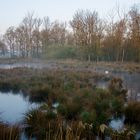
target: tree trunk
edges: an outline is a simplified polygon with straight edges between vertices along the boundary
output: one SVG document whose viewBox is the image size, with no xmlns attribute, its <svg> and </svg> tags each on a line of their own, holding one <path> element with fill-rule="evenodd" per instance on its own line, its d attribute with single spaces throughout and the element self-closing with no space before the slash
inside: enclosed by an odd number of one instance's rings
<svg viewBox="0 0 140 140">
<path fill-rule="evenodd" d="M 91 57 L 89 53 L 88 58 L 88 62 L 91 62 Z"/>
<path fill-rule="evenodd" d="M 124 62 L 125 50 L 123 48 L 122 55 L 122 61 L 121 59 L 122 63 Z"/>
</svg>

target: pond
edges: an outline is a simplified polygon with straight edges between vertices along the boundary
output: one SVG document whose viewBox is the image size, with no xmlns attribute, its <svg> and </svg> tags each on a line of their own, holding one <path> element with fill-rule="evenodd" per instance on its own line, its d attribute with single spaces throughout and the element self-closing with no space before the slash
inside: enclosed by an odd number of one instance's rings
<svg viewBox="0 0 140 140">
<path fill-rule="evenodd" d="M 19 123 L 23 118 L 24 117 L 24 113 L 30 109 L 33 108 L 37 107 L 38 105 L 34 103 L 30 103 L 28 99 L 28 97 L 25 97 L 21 94 L 23 93 L 18 93 L 14 94 L 12 91 L 7 93 L 1 92 L 0 93 L 0 117 L 2 120 L 3 121 L 8 123 L 11 124 Z"/>
<path fill-rule="evenodd" d="M 30 68 L 40 69 L 44 68 L 51 69 L 56 69 L 58 66 L 54 63 L 50 62 L 46 63 L 40 62 L 20 62 L 18 63 L 17 61 L 16 63 L 2 64 L 0 64 L 0 69 L 8 69 L 19 68 L 23 67 Z"/>
<path fill-rule="evenodd" d="M 110 122 L 109 123 L 109 127 L 113 129 L 114 130 L 120 131 L 121 130 L 124 128 L 125 128 L 124 122 L 125 120 L 125 116 L 123 116 L 118 118 L 112 117 L 112 118 Z M 140 140 L 140 130 L 137 130 L 136 133 L 135 138 L 136 140 Z"/>
<path fill-rule="evenodd" d="M 125 117 L 123 116 L 119 118 L 112 117 L 112 118 L 109 124 L 109 127 L 113 129 L 114 130 L 118 130 L 118 131 L 123 129 L 124 127 L 124 123 Z"/>
<path fill-rule="evenodd" d="M 123 84 L 124 88 L 128 90 L 127 95 L 127 101 L 140 101 L 140 83 L 139 85 L 140 81 L 140 73 L 135 73 L 123 72 L 119 71 L 115 72 L 116 71 L 110 71 L 107 76 L 110 80 L 113 77 L 121 78 L 123 80 Z M 97 82 L 97 86 L 104 89 L 108 87 L 109 83 L 109 82 L 110 81 L 106 80 L 102 79 L 104 80 L 100 80 Z M 99 72 L 101 72 L 100 70 Z"/>
</svg>

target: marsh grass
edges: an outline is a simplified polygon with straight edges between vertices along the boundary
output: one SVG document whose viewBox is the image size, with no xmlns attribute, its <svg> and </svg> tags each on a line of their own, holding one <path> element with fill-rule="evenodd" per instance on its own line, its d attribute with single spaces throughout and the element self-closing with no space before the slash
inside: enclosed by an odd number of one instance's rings
<svg viewBox="0 0 140 140">
<path fill-rule="evenodd" d="M 60 105 L 57 111 L 63 117 L 67 120 L 77 120 L 83 118 L 83 120 L 91 120 L 90 117 L 93 112 L 97 118 L 95 121 L 100 124 L 101 123 L 106 123 L 108 119 L 113 115 L 111 114 L 119 111 L 117 109 L 122 107 L 124 102 L 123 97 L 124 97 L 122 83 L 121 79 L 112 79 L 110 85 L 109 90 L 105 89 L 100 89 L 95 86 L 97 81 L 103 78 L 103 76 L 93 72 L 86 71 L 64 70 L 48 70 L 44 69 L 38 70 L 40 69 L 19 68 L 15 68 L 10 70 L 0 70 L 2 73 L 2 77 L 0 77 L 0 87 L 4 89 L 7 87 L 12 90 L 21 88 L 20 89 L 29 96 L 29 100 L 32 102 L 44 102 L 51 106 L 54 102 L 58 102 Z M 116 106 L 116 102 L 119 103 L 120 106 Z M 83 112 L 92 112 L 91 114 L 85 113 Z M 114 100 L 114 102 L 111 101 Z"/>
<path fill-rule="evenodd" d="M 1 122 L 0 123 L 0 140 L 19 140 L 20 136 L 20 130 L 18 126 L 10 126 Z"/>
<path fill-rule="evenodd" d="M 102 124 L 97 127 L 94 126 L 96 125 L 94 122 L 90 123 L 86 123 L 82 121 L 69 120 L 66 120 L 59 116 L 48 118 L 47 115 L 48 112 L 43 112 L 40 110 L 33 110 L 25 114 L 25 118 L 24 122 L 26 125 L 25 131 L 29 138 L 30 137 L 36 137 L 37 139 L 38 140 L 46 139 L 47 140 L 96 140 L 96 136 L 97 137 L 100 139 L 105 139 L 106 136 L 110 137 L 113 140 L 134 140 L 135 138 L 135 133 L 134 129 L 130 129 L 124 128 L 123 130 L 119 131 L 117 131 L 113 130 L 106 125 L 104 124 Z"/>
<path fill-rule="evenodd" d="M 0 79 L 0 89 L 21 90 L 24 92 L 25 96 L 29 96 L 29 100 L 32 102 L 42 102 L 46 104 L 38 109 L 31 110 L 25 114 L 24 123 L 26 127 L 25 131 L 28 137 L 35 137 L 39 140 L 47 139 L 48 140 L 85 140 L 93 140 L 100 130 L 100 124 L 107 124 L 108 120 L 117 112 L 123 112 L 124 98 L 125 94 L 123 88 L 121 79 L 112 79 L 110 85 L 109 89 L 101 89 L 96 87 L 96 82 L 104 77 L 104 76 L 93 72 L 69 69 L 65 70 L 60 69 L 56 70 L 40 69 L 19 68 L 15 68 L 10 70 L 4 70 L 0 69 L 1 74 Z M 52 106 L 52 105 L 56 102 L 60 103 L 55 113 Z"/>
<path fill-rule="evenodd" d="M 67 121 L 67 122 L 58 117 L 57 118 L 51 117 L 48 118 L 48 112 L 46 113 L 42 112 L 38 110 L 32 110 L 32 111 L 27 113 L 25 116 L 25 118 L 24 123 L 27 124 L 27 128 L 25 130 L 26 134 L 30 137 L 30 136 L 34 136 L 39 140 L 45 139 L 50 140 L 70 140 L 74 139 L 78 140 L 83 139 L 88 140 L 89 138 L 92 140 L 94 140 L 95 136 L 95 135 L 92 130 L 92 126 L 88 125 L 89 124 L 84 124 L 80 121 Z"/>
</svg>

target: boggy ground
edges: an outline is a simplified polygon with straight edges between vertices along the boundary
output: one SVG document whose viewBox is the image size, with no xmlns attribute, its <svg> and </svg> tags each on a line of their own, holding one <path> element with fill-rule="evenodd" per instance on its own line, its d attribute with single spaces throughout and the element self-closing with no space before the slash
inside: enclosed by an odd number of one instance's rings
<svg viewBox="0 0 140 140">
<path fill-rule="evenodd" d="M 78 63 L 71 61 L 66 62 L 60 61 L 62 62 L 55 62 L 57 68 L 53 69 L 43 68 L 42 69 L 32 68 L 23 68 L 23 67 L 8 69 L 0 69 L 0 90 L 7 91 L 12 90 L 16 92 L 21 90 L 24 96 L 29 96 L 29 100 L 32 102 L 42 102 L 41 106 L 37 109 L 31 110 L 25 114 L 25 119 L 22 121 L 25 125 L 25 132 L 29 137 L 34 136 L 38 139 L 55 139 L 57 138 L 69 140 L 72 138 L 77 137 L 77 139 L 94 139 L 94 136 L 99 135 L 102 137 L 104 131 L 107 127 L 108 122 L 113 115 L 120 115 L 124 113 L 125 109 L 124 105 L 125 103 L 126 91 L 122 85 L 122 80 L 118 78 L 111 79 L 102 74 L 90 70 L 90 65 L 86 64 L 82 65 L 83 62 Z M 101 89 L 97 87 L 97 81 L 102 79 L 110 80 L 110 84 L 108 89 Z M 112 139 L 118 136 L 118 133 L 113 131 L 109 129 L 109 133 L 107 129 L 106 135 L 109 135 Z M 123 139 L 130 137 L 133 132 L 128 136 L 126 135 L 131 131 L 123 131 L 119 136 Z M 126 113 L 131 114 L 128 109 Z M 136 117 L 138 122 L 140 122 L 140 120 Z M 57 107 L 53 106 L 57 103 Z M 58 129 L 57 126 L 61 126 Z M 101 129 L 101 133 L 99 133 Z M 74 129 L 77 128 L 77 130 Z"/>
<path fill-rule="evenodd" d="M 135 72 L 140 73 L 140 65 L 139 63 L 129 62 L 123 62 L 125 63 L 119 62 L 92 62 L 84 61 L 73 59 L 67 59 L 65 60 L 61 59 L 55 60 L 49 59 L 51 60 L 41 59 L 31 59 L 33 58 L 23 59 L 20 58 L 16 59 L 10 59 L 6 58 L 8 59 L 0 59 L 0 68 L 3 68 L 4 65 L 10 65 L 12 69 L 12 67 L 24 67 L 24 66 L 36 68 L 40 68 L 57 69 L 63 69 L 67 70 L 71 69 L 76 70 L 83 70 L 96 71 L 98 72 L 108 70 L 116 72 L 128 72 L 132 73 Z"/>
</svg>

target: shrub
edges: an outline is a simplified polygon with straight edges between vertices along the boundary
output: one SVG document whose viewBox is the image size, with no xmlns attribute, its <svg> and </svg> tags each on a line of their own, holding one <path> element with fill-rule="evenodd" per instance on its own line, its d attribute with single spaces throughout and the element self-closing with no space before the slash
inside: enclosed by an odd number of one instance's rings
<svg viewBox="0 0 140 140">
<path fill-rule="evenodd" d="M 46 86 L 37 87 L 39 86 L 32 88 L 29 95 L 29 100 L 32 102 L 43 102 L 47 101 L 48 97 L 50 93 L 50 87 Z"/>
<path fill-rule="evenodd" d="M 90 124 L 95 122 L 96 118 L 96 113 L 94 109 L 92 112 L 83 111 L 80 116 L 81 120 L 85 123 L 89 123 Z"/>
<path fill-rule="evenodd" d="M 25 115 L 24 123 L 27 127 L 26 126 L 25 131 L 27 135 L 28 136 L 34 136 L 42 138 L 45 137 L 45 130 L 47 121 L 46 116 L 47 115 L 43 112 L 37 109 L 32 110 L 28 111 Z"/>
<path fill-rule="evenodd" d="M 111 100 L 111 105 L 113 113 L 115 113 L 119 114 L 123 112 L 124 104 L 124 100 L 123 100 L 120 98 L 115 98 Z"/>
<path fill-rule="evenodd" d="M 78 116 L 80 113 L 82 109 L 82 106 L 81 105 L 74 102 L 69 102 L 69 101 L 65 104 L 60 104 L 58 108 L 58 113 L 59 113 L 63 116 L 64 116 L 65 119 L 70 120 L 74 120 L 78 118 Z"/>
<path fill-rule="evenodd" d="M 126 91 L 123 87 L 123 83 L 122 79 L 118 78 L 113 78 L 110 82 L 109 87 L 109 91 L 110 91 L 112 95 L 125 97 L 125 95 L 127 91 L 127 89 Z"/>
</svg>

